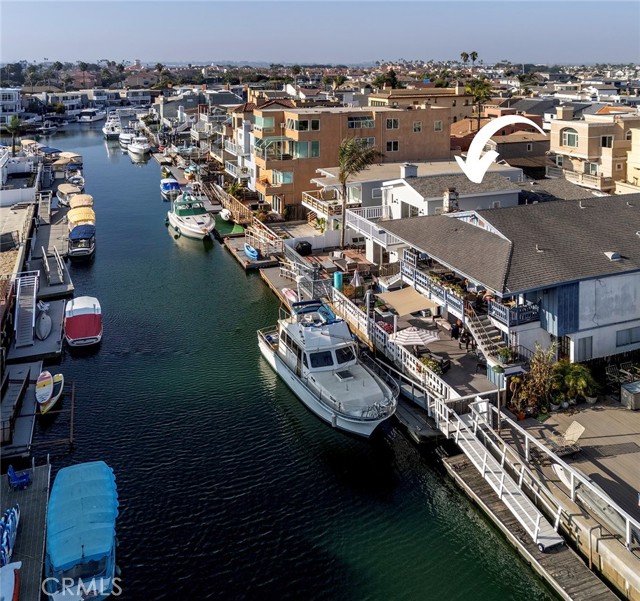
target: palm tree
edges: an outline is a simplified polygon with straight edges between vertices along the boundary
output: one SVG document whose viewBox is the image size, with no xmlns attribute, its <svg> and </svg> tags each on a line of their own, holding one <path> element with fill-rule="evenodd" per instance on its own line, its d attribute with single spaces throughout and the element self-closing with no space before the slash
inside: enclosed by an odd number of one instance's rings
<svg viewBox="0 0 640 601">
<path fill-rule="evenodd" d="M 472 51 L 469 55 L 470 60 L 472 61 L 472 65 L 475 66 L 475 61 L 476 61 L 478 57 L 478 53 L 476 51 Z"/>
<path fill-rule="evenodd" d="M 85 62 L 81 61 L 79 63 L 78 61 L 78 66 L 82 73 L 83 79 L 83 88 L 86 87 L 86 79 L 85 75 L 89 65 Z"/>
<path fill-rule="evenodd" d="M 63 69 L 64 67 L 61 61 L 55 61 L 52 67 L 56 75 L 56 80 L 59 85 L 60 82 L 60 73 Z"/>
<path fill-rule="evenodd" d="M 12 156 L 15 156 L 15 140 L 16 136 L 20 134 L 22 129 L 22 123 L 20 119 L 14 114 L 6 125 L 7 132 L 11 134 L 12 140 Z"/>
<path fill-rule="evenodd" d="M 347 195 L 347 184 L 350 177 L 360 172 L 376 162 L 378 158 L 382 156 L 382 153 L 372 146 L 361 140 L 354 138 L 348 138 L 341 141 L 338 153 L 339 171 L 338 178 L 342 188 L 342 222 L 341 241 L 340 245 L 343 249 L 345 245 L 346 215 Z"/>
<path fill-rule="evenodd" d="M 465 66 L 469 59 L 469 54 L 465 52 L 462 52 L 460 55 L 462 61 L 464 66 Z"/>
<path fill-rule="evenodd" d="M 480 129 L 481 117 L 482 103 L 491 98 L 491 84 L 484 78 L 470 80 L 465 86 L 465 92 L 473 96 L 473 101 L 477 106 L 478 131 Z"/>
</svg>

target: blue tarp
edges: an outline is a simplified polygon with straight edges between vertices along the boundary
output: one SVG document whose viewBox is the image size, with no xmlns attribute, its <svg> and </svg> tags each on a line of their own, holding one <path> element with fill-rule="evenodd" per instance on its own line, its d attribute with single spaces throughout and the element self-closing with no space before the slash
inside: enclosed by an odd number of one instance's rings
<svg viewBox="0 0 640 601">
<path fill-rule="evenodd" d="M 117 492 L 113 470 L 102 461 L 95 461 L 76 465 L 61 469 L 56 476 L 50 496 L 47 519 L 47 563 L 54 572 L 65 571 L 80 563 L 97 561 L 111 554 L 115 541 L 115 523 L 118 512 Z"/>
<path fill-rule="evenodd" d="M 38 150 L 44 154 L 54 154 L 62 152 L 62 150 L 50 147 L 40 147 Z"/>
<path fill-rule="evenodd" d="M 86 239 L 90 238 L 95 235 L 96 231 L 95 225 L 87 224 L 83 224 L 77 226 L 73 228 L 69 235 L 69 240 L 77 240 Z"/>
</svg>

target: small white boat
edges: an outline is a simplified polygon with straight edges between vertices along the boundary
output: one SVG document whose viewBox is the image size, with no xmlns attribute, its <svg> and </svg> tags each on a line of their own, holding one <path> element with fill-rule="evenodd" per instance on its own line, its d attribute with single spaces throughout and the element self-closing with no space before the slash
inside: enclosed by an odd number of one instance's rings
<svg viewBox="0 0 640 601">
<path fill-rule="evenodd" d="M 160 189 L 162 197 L 168 200 L 174 200 L 181 193 L 181 189 L 179 183 L 175 178 L 171 177 L 167 177 L 160 180 Z"/>
<path fill-rule="evenodd" d="M 96 246 L 96 228 L 94 224 L 86 223 L 74 227 L 69 233 L 67 254 L 70 259 L 82 259 L 89 258 L 94 254 Z"/>
<path fill-rule="evenodd" d="M 41 301 L 38 304 L 39 313 L 36 319 L 35 330 L 36 337 L 40 340 L 45 340 L 50 335 L 52 328 L 52 321 L 50 315 L 48 314 L 49 304 Z"/>
<path fill-rule="evenodd" d="M 106 118 L 106 113 L 105 111 L 93 108 L 89 108 L 81 111 L 78 117 L 78 123 L 91 123 L 95 122 L 100 121 Z"/>
<path fill-rule="evenodd" d="M 96 221 L 95 212 L 91 207 L 81 206 L 81 207 L 70 209 L 67 214 L 68 228 L 70 232 L 79 225 L 88 224 L 95 225 Z"/>
<path fill-rule="evenodd" d="M 79 187 L 82 191 L 84 190 L 85 180 L 81 172 L 79 170 L 74 172 L 69 172 L 66 177 L 66 182 L 75 186 Z"/>
<path fill-rule="evenodd" d="M 232 217 L 232 212 L 228 209 L 225 208 L 221 210 L 219 214 L 220 218 L 224 221 L 230 221 Z"/>
<path fill-rule="evenodd" d="M 63 374 L 58 373 L 53 376 L 53 388 L 51 396 L 49 400 L 39 405 L 41 414 L 43 415 L 47 413 L 58 401 L 61 397 L 63 392 L 64 384 L 64 378 Z"/>
<path fill-rule="evenodd" d="M 50 135 L 54 133 L 58 130 L 58 126 L 50 121 L 45 121 L 41 126 L 37 128 L 37 132 L 43 135 Z"/>
<path fill-rule="evenodd" d="M 167 214 L 167 218 L 169 223 L 179 235 L 183 235 L 190 238 L 201 240 L 211 235 L 215 227 L 215 219 L 207 211 L 202 201 L 189 195 L 188 193 L 182 193 L 177 199 L 173 201 L 170 209 Z"/>
<path fill-rule="evenodd" d="M 134 136 L 134 137 L 127 147 L 128 152 L 132 154 L 139 155 L 143 155 L 151 152 L 151 146 L 145 136 Z"/>
<path fill-rule="evenodd" d="M 124 128 L 120 133 L 118 138 L 121 148 L 127 149 L 130 144 L 133 140 L 135 136 L 135 132 L 130 128 Z"/>
<path fill-rule="evenodd" d="M 41 372 L 37 380 L 35 396 L 38 404 L 43 404 L 50 400 L 53 392 L 53 378 L 50 372 L 45 370 L 46 371 Z"/>
<path fill-rule="evenodd" d="M 79 187 L 69 183 L 64 183 L 59 185 L 56 195 L 59 205 L 64 206 L 69 206 L 70 201 L 73 197 L 82 193 L 82 189 Z"/>
<path fill-rule="evenodd" d="M 118 139 L 121 132 L 120 121 L 118 117 L 110 117 L 106 122 L 102 129 L 103 134 L 105 139 L 109 140 L 114 139 Z"/>
</svg>

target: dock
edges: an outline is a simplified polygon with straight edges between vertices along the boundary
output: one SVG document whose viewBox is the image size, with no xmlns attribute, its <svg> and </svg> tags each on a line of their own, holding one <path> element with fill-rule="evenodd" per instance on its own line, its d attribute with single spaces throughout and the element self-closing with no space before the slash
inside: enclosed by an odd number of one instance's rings
<svg viewBox="0 0 640 601">
<path fill-rule="evenodd" d="M 290 288 L 295 289 L 297 283 L 281 275 L 281 271 L 279 267 L 268 267 L 260 269 L 260 276 L 267 285 L 287 308 L 290 308 L 290 300 L 283 295 L 282 291 L 283 288 Z"/>
<path fill-rule="evenodd" d="M 398 400 L 398 405 L 395 413 L 395 417 L 413 441 L 419 444 L 426 443 L 434 443 L 447 437 L 436 427 L 432 419 L 428 417 L 426 410 L 419 407 L 413 402 L 406 400 L 401 396 Z"/>
<path fill-rule="evenodd" d="M 575 551 L 565 546 L 542 553 L 533 541 L 522 528 L 513 514 L 499 498 L 491 487 L 465 455 L 461 454 L 443 459 L 443 464 L 450 476 L 480 508 L 515 548 L 532 569 L 548 583 L 561 598 L 567 601 L 614 601 L 618 598 L 584 563 Z"/>
<path fill-rule="evenodd" d="M 32 483 L 25 490 L 10 490 L 8 483 L 8 478 L 4 475 L 0 480 L 0 496 L 2 500 L 2 511 L 19 504 L 21 516 L 15 545 L 11 562 L 22 562 L 20 573 L 20 599 L 27 601 L 38 601 L 41 597 L 42 573 L 44 562 L 46 524 L 47 507 L 49 495 L 51 467 L 48 463 L 26 470 L 30 474 Z"/>
<path fill-rule="evenodd" d="M 277 258 L 273 256 L 263 259 L 255 260 L 249 259 L 244 252 L 244 238 L 227 237 L 224 241 L 224 245 L 238 261 L 242 265 L 245 270 L 263 269 L 269 267 L 275 267 L 279 265 L 279 262 Z"/>
<path fill-rule="evenodd" d="M 42 370 L 42 361 L 26 363 L 15 365 L 8 365 L 2 381 L 2 391 L 0 403 L 1 425 L 1 436 L 2 444 L 1 449 L 2 459 L 23 458 L 30 455 L 37 411 L 37 404 L 35 396 L 35 390 L 37 379 Z"/>
</svg>

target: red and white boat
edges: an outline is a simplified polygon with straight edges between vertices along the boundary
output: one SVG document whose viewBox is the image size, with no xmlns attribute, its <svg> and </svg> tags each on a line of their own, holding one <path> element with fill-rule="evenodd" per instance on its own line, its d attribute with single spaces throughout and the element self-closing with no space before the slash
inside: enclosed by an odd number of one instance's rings
<svg viewBox="0 0 640 601">
<path fill-rule="evenodd" d="M 101 308 L 99 301 L 95 297 L 83 296 L 69 300 L 66 305 L 64 325 L 65 327 L 65 339 L 70 346 L 77 347 L 87 346 L 99 343 L 102 337 L 103 332 Z"/>
</svg>

